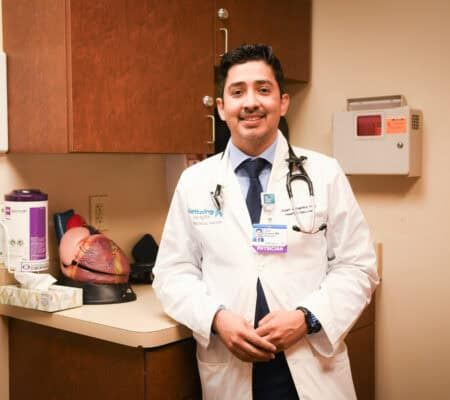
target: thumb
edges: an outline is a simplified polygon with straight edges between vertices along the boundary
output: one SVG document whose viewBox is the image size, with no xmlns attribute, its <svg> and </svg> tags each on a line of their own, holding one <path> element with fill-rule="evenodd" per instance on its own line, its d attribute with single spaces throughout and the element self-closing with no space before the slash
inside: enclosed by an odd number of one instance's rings
<svg viewBox="0 0 450 400">
<path fill-rule="evenodd" d="M 254 329 L 253 328 L 253 325 L 251 321 L 244 319 L 243 322 L 245 327 L 250 328 Z"/>
</svg>

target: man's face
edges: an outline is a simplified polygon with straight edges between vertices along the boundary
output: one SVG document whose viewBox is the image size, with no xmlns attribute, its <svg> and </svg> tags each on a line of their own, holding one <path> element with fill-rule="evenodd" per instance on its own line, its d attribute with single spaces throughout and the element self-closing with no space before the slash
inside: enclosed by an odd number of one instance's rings
<svg viewBox="0 0 450 400">
<path fill-rule="evenodd" d="M 233 144 L 246 153 L 253 156 L 259 155 L 271 145 L 276 138 L 279 120 L 287 111 L 289 104 L 289 97 L 286 93 L 280 96 L 280 90 L 271 67 L 263 61 L 252 61 L 242 64 L 237 64 L 230 68 L 225 82 L 223 99 L 217 98 L 218 111 L 221 119 L 226 121 L 231 133 Z"/>
</svg>

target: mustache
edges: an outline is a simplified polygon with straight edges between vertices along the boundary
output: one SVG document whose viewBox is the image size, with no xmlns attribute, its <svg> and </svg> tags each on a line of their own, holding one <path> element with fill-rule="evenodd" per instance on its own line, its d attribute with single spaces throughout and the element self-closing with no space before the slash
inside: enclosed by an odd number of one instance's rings
<svg viewBox="0 0 450 400">
<path fill-rule="evenodd" d="M 239 118 L 244 119 L 248 117 L 264 117 L 265 115 L 266 114 L 262 111 L 258 110 L 245 110 L 239 113 Z"/>
</svg>

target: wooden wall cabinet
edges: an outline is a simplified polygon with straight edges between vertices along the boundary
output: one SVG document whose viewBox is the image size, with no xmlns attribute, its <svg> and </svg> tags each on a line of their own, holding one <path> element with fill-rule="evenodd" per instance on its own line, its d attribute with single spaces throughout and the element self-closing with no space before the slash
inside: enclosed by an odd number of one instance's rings
<svg viewBox="0 0 450 400">
<path fill-rule="evenodd" d="M 127 152 L 160 153 L 208 152 L 211 135 L 211 123 L 205 116 L 211 112 L 203 105 L 202 98 L 206 95 L 213 96 L 214 31 L 213 2 L 197 1 L 181 0 L 162 3 L 156 0 L 3 0 L 4 47 L 8 57 L 8 71 L 10 151 L 55 153 L 74 152 Z"/>
<path fill-rule="evenodd" d="M 203 105 L 203 96 L 214 96 L 214 65 L 223 50 L 224 28 L 228 28 L 229 48 L 245 42 L 264 42 L 272 44 L 284 64 L 287 78 L 306 81 L 309 77 L 310 1 L 270 1 L 240 2 L 236 0 L 181 0 L 162 3 L 156 0 L 3 0 L 3 26 L 4 48 L 8 58 L 9 143 L 11 152 L 57 153 L 76 152 L 200 153 L 211 152 L 212 125 L 208 115 L 213 113 L 212 106 Z M 222 7 L 229 7 L 229 20 L 220 20 L 216 12 Z"/>
<path fill-rule="evenodd" d="M 225 52 L 225 42 L 229 50 L 244 43 L 261 43 L 271 45 L 275 53 L 282 62 L 284 73 L 287 80 L 302 82 L 308 81 L 310 76 L 311 16 L 311 0 L 284 0 L 280 1 L 264 0 L 243 1 L 239 0 L 216 0 L 216 64 L 220 61 L 219 55 Z"/>
</svg>

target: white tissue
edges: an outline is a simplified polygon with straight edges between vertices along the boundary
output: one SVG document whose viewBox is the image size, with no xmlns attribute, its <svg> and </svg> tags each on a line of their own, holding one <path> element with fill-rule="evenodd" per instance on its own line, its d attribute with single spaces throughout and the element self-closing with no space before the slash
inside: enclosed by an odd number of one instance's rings
<svg viewBox="0 0 450 400">
<path fill-rule="evenodd" d="M 57 281 L 52 275 L 44 273 L 22 272 L 15 272 L 14 275 L 15 279 L 20 282 L 22 288 L 31 289 L 44 290 L 48 290 L 51 285 Z"/>
</svg>

